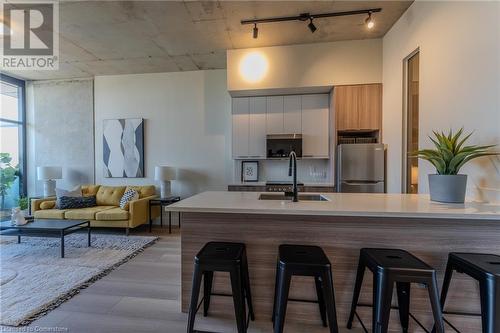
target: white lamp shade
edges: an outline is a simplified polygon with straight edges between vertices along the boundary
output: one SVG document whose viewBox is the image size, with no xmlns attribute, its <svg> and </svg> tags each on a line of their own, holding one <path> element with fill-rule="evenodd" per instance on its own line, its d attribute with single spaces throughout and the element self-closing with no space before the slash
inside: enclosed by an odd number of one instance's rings
<svg viewBox="0 0 500 333">
<path fill-rule="evenodd" d="M 37 167 L 37 174 L 38 180 L 48 180 L 61 179 L 62 177 L 62 169 L 61 167 L 53 166 L 39 166 L 41 167 Z"/>
<path fill-rule="evenodd" d="M 166 166 L 156 166 L 155 169 L 155 180 L 164 181 L 175 180 L 176 178 L 176 169 L 172 167 Z"/>
</svg>

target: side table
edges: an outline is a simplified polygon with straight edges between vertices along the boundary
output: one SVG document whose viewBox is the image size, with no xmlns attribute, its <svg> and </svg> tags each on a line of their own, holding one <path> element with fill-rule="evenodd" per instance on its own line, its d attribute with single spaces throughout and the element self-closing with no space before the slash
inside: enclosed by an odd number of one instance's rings
<svg viewBox="0 0 500 333">
<path fill-rule="evenodd" d="M 164 210 L 163 207 L 165 207 L 176 202 L 180 201 L 180 197 L 178 196 L 172 196 L 165 198 L 153 199 L 149 201 L 149 219 L 150 217 L 149 226 L 149 231 L 152 232 L 152 222 L 153 222 L 151 218 L 151 207 L 156 206 L 160 206 L 160 222 L 161 228 L 163 225 L 163 214 Z M 171 212 L 169 212 L 169 233 L 171 233 Z M 180 226 L 180 218 L 179 220 L 179 228 Z"/>
</svg>

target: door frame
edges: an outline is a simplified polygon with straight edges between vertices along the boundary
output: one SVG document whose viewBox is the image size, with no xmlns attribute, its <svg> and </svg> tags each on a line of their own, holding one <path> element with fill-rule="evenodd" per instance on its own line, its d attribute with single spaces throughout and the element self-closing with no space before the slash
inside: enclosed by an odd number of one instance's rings
<svg viewBox="0 0 500 333">
<path fill-rule="evenodd" d="M 403 60 L 402 67 L 403 65 L 403 76 L 402 87 L 403 92 L 402 119 L 402 157 L 401 180 L 401 193 L 408 193 L 407 188 L 407 158 L 408 150 L 407 152 L 408 134 L 408 69 L 409 59 L 410 59 L 417 54 L 420 53 L 420 47 L 418 47 L 408 54 Z"/>
</svg>

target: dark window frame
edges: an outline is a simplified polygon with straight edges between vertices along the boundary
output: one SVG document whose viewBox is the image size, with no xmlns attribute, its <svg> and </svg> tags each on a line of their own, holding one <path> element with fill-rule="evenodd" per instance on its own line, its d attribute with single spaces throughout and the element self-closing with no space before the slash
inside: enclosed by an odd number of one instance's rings
<svg viewBox="0 0 500 333">
<path fill-rule="evenodd" d="M 0 117 L 0 121 L 2 122 L 14 124 L 20 126 L 19 141 L 20 142 L 19 149 L 19 157 L 20 183 L 19 194 L 21 198 L 27 196 L 27 153 L 26 124 L 26 81 L 9 76 L 3 73 L 0 73 L 0 81 L 17 86 L 19 90 L 18 105 L 19 115 L 17 121 L 6 119 Z"/>
</svg>

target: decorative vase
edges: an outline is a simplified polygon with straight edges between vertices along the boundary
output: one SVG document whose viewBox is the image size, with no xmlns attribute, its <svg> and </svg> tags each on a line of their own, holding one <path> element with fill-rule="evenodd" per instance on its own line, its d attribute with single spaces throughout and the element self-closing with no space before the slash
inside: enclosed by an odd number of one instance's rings
<svg viewBox="0 0 500 333">
<path fill-rule="evenodd" d="M 429 183 L 430 197 L 432 201 L 442 202 L 447 203 L 464 203 L 465 199 L 467 180 L 467 175 L 460 174 L 456 175 L 449 175 L 429 174 Z"/>
</svg>

